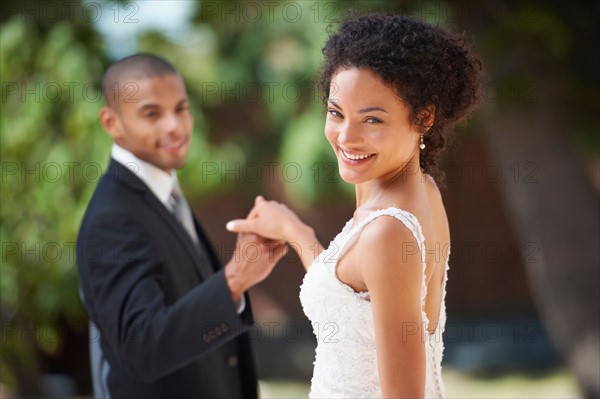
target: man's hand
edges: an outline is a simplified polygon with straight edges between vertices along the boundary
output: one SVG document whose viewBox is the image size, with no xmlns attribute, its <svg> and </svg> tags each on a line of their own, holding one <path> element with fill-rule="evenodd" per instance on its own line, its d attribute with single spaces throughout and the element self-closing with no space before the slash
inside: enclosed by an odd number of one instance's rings
<svg viewBox="0 0 600 399">
<path fill-rule="evenodd" d="M 270 239 L 251 233 L 245 233 L 241 232 L 238 236 L 235 250 L 231 259 L 225 267 L 225 276 L 234 301 L 237 302 L 246 290 L 267 278 L 277 263 L 288 252 L 287 245 L 283 242 Z M 248 216 L 249 218 L 253 217 L 254 208 Z"/>
</svg>

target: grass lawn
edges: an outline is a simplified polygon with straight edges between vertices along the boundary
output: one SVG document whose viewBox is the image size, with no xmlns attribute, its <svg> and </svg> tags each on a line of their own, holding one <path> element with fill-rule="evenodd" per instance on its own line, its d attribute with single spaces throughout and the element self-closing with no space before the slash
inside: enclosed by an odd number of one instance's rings
<svg viewBox="0 0 600 399">
<path fill-rule="evenodd" d="M 444 379 L 446 384 L 447 398 L 573 398 L 581 398 L 576 382 L 569 372 L 564 369 L 542 374 L 522 373 L 514 373 L 491 377 L 485 377 L 475 376 L 455 369 L 445 368 L 444 373 Z M 304 398 L 308 396 L 309 387 L 308 383 L 278 380 L 279 381 L 271 380 L 267 381 L 259 381 L 261 398 Z"/>
</svg>

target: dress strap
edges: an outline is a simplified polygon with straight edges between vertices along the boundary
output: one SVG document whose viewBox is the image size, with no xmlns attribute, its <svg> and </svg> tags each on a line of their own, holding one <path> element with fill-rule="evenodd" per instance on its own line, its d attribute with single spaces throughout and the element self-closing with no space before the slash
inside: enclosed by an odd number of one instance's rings
<svg viewBox="0 0 600 399">
<path fill-rule="evenodd" d="M 381 216 L 391 216 L 401 221 L 411 232 L 415 238 L 422 254 L 422 262 L 425 262 L 425 256 L 424 235 L 423 237 L 421 226 L 416 216 L 410 212 L 396 207 L 392 207 L 388 208 L 372 211 L 368 216 L 355 226 L 353 225 L 345 236 L 344 244 L 355 234 L 362 229 L 369 223 Z"/>
</svg>

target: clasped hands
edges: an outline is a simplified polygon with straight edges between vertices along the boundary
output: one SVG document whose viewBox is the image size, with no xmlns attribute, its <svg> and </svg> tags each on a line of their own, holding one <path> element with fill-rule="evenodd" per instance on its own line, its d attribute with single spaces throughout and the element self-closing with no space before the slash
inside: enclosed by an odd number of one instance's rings
<svg viewBox="0 0 600 399">
<path fill-rule="evenodd" d="M 303 224 L 296 214 L 283 204 L 273 201 L 267 201 L 261 196 L 257 196 L 253 208 L 245 219 L 234 220 L 227 223 L 226 228 L 230 231 L 240 233 L 249 233 L 257 235 L 263 242 L 284 244 L 293 241 L 294 230 Z"/>
<path fill-rule="evenodd" d="M 238 233 L 238 239 L 235 252 L 232 258 L 225 268 L 225 275 L 234 300 L 238 300 L 245 290 L 262 281 L 269 275 L 277 263 L 289 251 L 286 243 L 295 241 L 308 233 L 314 237 L 312 230 L 301 221 L 294 212 L 281 203 L 265 200 L 262 196 L 258 196 L 252 209 L 246 219 L 239 219 L 228 222 L 226 226 L 227 230 Z"/>
</svg>

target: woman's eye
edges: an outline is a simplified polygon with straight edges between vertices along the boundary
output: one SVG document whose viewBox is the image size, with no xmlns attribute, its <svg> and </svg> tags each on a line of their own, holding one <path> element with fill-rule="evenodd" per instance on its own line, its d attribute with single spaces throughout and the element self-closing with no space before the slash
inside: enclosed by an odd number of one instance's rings
<svg viewBox="0 0 600 399">
<path fill-rule="evenodd" d="M 333 109 L 329 109 L 328 112 L 330 114 L 333 116 L 337 117 L 341 117 L 342 115 L 337 111 Z"/>
<path fill-rule="evenodd" d="M 156 112 L 149 112 L 145 114 L 146 117 L 150 117 L 151 118 L 158 116 L 158 113 Z"/>
<path fill-rule="evenodd" d="M 383 122 L 381 120 L 377 118 L 369 117 L 370 118 L 366 118 L 365 121 L 367 123 L 379 123 Z"/>
</svg>

